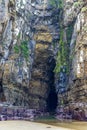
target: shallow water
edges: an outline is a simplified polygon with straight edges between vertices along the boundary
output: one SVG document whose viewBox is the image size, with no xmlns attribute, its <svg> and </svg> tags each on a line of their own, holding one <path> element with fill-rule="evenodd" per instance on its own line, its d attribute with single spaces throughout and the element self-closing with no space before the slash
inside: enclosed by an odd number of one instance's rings
<svg viewBox="0 0 87 130">
<path fill-rule="evenodd" d="M 62 122 L 60 123 L 51 123 L 51 125 L 60 126 L 64 127 L 65 128 L 71 128 L 77 130 L 87 130 L 87 122 L 65 122 L 67 123 Z"/>
<path fill-rule="evenodd" d="M 87 122 L 79 121 L 80 122 L 74 121 L 67 121 L 65 122 L 61 121 L 61 122 L 50 120 L 52 121 L 45 120 L 41 121 L 43 120 L 37 122 L 48 124 L 55 126 L 59 126 L 64 128 L 68 128 L 76 130 L 87 130 Z"/>
</svg>

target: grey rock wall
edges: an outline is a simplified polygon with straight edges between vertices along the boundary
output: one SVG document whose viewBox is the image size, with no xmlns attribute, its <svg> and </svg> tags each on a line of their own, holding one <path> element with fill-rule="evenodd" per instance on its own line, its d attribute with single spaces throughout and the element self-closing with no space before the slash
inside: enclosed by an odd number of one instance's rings
<svg viewBox="0 0 87 130">
<path fill-rule="evenodd" d="M 25 93 L 29 91 L 30 70 L 30 69 L 32 66 L 34 49 L 35 43 L 32 39 L 32 37 L 29 24 L 29 11 L 26 6 L 27 0 L 25 1 L 20 0 L 16 1 L 7 0 L 5 1 L 1 1 L 0 6 L 1 10 L 0 23 L 1 28 L 0 49 L 0 73 L 1 73 L 0 77 L 1 93 L 1 101 L 6 101 L 12 104 L 20 106 L 20 105 L 25 106 L 25 105 L 28 106 L 28 93 Z M 27 52 L 26 54 L 25 52 L 26 50 Z M 25 43 L 26 45 L 23 44 Z M 18 49 L 18 53 L 17 51 Z M 24 50 L 24 53 L 23 51 Z"/>
<path fill-rule="evenodd" d="M 39 1 L 23 0 L 11 1 L 13 0 L 9 0 L 7 1 L 1 1 L 0 4 L 1 11 L 0 20 L 0 72 L 0 96 L 1 94 L 0 98 L 1 102 L 7 102 L 13 105 L 20 106 L 27 106 L 33 108 L 35 107 L 39 109 L 42 108 L 46 108 L 46 102 L 48 95 L 49 91 L 48 90 L 50 86 L 49 85 L 48 87 L 46 83 L 43 83 L 42 88 L 41 88 L 41 85 L 37 87 L 40 87 L 43 91 L 38 91 L 38 88 L 33 88 L 36 86 L 34 85 L 32 90 L 30 79 L 34 82 L 32 83 L 37 85 L 36 82 L 38 81 L 33 80 L 32 76 L 35 71 L 33 73 L 34 67 L 33 68 L 32 65 L 37 64 L 38 58 L 36 53 L 35 55 L 35 49 L 36 43 L 46 48 L 49 53 L 52 52 L 52 58 L 57 52 L 57 47 L 53 48 L 53 42 L 57 41 L 57 39 L 59 39 L 58 33 L 59 29 L 59 25 L 57 23 L 59 10 L 54 8 L 50 6 L 48 6 L 48 1 Z M 49 56 L 50 56 L 47 51 L 46 58 L 47 57 L 44 62 L 47 62 Z M 38 97 L 37 101 L 36 100 L 35 93 L 38 92 Z M 41 56 L 40 59 L 41 60 L 41 64 L 43 63 L 42 58 L 43 60 L 43 56 Z M 36 54 L 37 60 L 33 60 Z M 43 73 L 48 70 L 42 69 Z M 47 65 L 48 67 L 47 63 L 41 68 L 43 68 Z M 35 77 L 38 77 L 38 72 L 37 74 Z M 40 103 L 41 104 L 38 104 L 38 99 Z M 32 105 L 36 102 L 37 102 L 35 105 Z M 36 67 L 35 69 L 40 69 Z M 41 100 L 39 97 L 42 97 Z M 36 46 L 36 50 L 37 52 L 37 48 Z M 55 49 L 55 51 L 52 50 Z M 55 17 L 54 15 L 55 12 Z M 34 99 L 32 98 L 35 97 Z"/>
<path fill-rule="evenodd" d="M 86 16 L 87 10 L 87 1 L 81 0 L 82 1 L 75 0 L 77 1 L 65 0 L 64 6 L 63 9 L 63 28 L 65 33 L 64 34 L 66 38 L 66 41 L 69 45 L 69 52 L 70 50 L 69 57 L 69 64 L 70 68 L 68 76 L 67 74 L 68 80 L 67 84 L 65 87 L 65 92 L 61 93 L 58 93 L 59 105 L 59 106 L 64 105 L 64 107 L 67 106 L 72 110 L 78 108 L 82 110 L 84 109 L 86 113 L 87 105 L 87 91 L 86 78 L 87 76 L 86 71 L 87 73 L 86 66 L 86 41 L 87 41 L 86 37 L 87 20 Z M 68 34 L 67 32 L 68 29 Z"/>
</svg>

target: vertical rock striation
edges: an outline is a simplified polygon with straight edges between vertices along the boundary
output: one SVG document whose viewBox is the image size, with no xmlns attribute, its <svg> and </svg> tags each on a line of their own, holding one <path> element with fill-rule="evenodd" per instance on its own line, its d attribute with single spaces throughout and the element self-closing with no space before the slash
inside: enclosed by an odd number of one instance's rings
<svg viewBox="0 0 87 130">
<path fill-rule="evenodd" d="M 31 4 L 31 11 L 35 11 L 31 13 L 34 13 L 33 22 L 34 20 L 32 29 L 34 32 L 34 38 L 36 42 L 36 46 L 35 53 L 34 62 L 31 74 L 31 78 L 29 86 L 29 103 L 30 108 L 43 109 L 41 110 L 48 109 L 49 107 L 50 102 L 48 97 L 49 97 L 50 92 L 52 89 L 53 87 L 53 92 L 55 93 L 54 81 L 53 72 L 55 65 L 54 55 L 52 42 L 57 40 L 60 37 L 56 35 L 58 34 L 57 33 L 58 25 L 56 26 L 58 17 L 57 18 L 58 13 L 56 16 L 56 20 L 54 22 L 55 16 L 52 14 L 56 11 L 53 7 L 49 7 L 48 3 L 47 1 L 43 1 L 45 2 L 44 4 L 41 0 L 41 4 L 40 2 L 36 4 L 36 2 L 33 2 L 32 6 Z M 53 107 L 52 109 L 55 109 L 57 107 L 55 105 L 55 108 Z"/>
<path fill-rule="evenodd" d="M 69 51 L 68 54 L 68 65 L 65 65 L 67 69 L 68 67 L 68 73 L 64 71 L 64 65 L 61 66 L 63 69 L 60 70 L 59 75 L 59 79 L 57 76 L 58 81 L 56 80 L 57 85 L 56 86 L 58 93 L 58 102 L 59 106 L 64 105 L 64 106 L 68 106 L 72 109 L 74 109 L 78 108 L 82 110 L 84 109 L 86 114 L 87 106 L 87 87 L 86 80 L 87 82 L 86 76 L 87 78 L 86 61 L 86 50 L 87 35 L 86 37 L 87 32 L 86 27 L 87 29 L 87 14 L 86 16 L 87 10 L 87 1 L 82 0 L 78 1 L 80 0 L 73 1 L 75 0 L 64 0 L 64 5 L 62 9 L 62 14 L 63 18 L 62 25 L 63 34 L 62 41 L 64 41 L 68 45 L 67 47 Z M 67 81 L 65 84 L 65 80 L 67 79 Z M 63 88 L 63 92 L 62 90 L 61 88 Z M 63 86 L 60 86 L 61 85 Z"/>
<path fill-rule="evenodd" d="M 79 108 L 83 109 L 84 107 L 85 113 L 87 108 L 87 51 L 87 7 L 87 0 L 66 0 L 62 1 L 62 0 L 55 1 L 49 0 L 50 1 L 44 0 L 4 0 L 0 0 L 0 102 L 7 102 L 13 105 L 20 106 L 28 106 L 29 108 L 44 109 L 49 108 L 47 109 L 51 110 L 56 107 L 57 103 L 56 93 L 57 93 L 58 97 L 58 106 L 65 105 L 63 106 L 68 106 L 74 109 Z M 51 97 L 55 103 L 54 108 L 50 101 Z M 52 91 L 55 96 L 53 98 L 50 96 L 52 93 Z M 55 86 L 54 83 L 54 71 L 55 73 Z M 55 64 L 55 59 L 56 61 L 56 67 Z M 56 92 L 55 91 L 56 87 Z"/>
<path fill-rule="evenodd" d="M 51 82 L 51 78 L 50 73 L 52 73 L 51 75 L 53 74 L 53 70 L 55 65 L 54 54 L 55 56 L 57 52 L 56 48 L 54 53 L 53 48 L 53 42 L 57 43 L 56 42 L 58 38 L 59 40 L 59 35 L 57 35 L 59 30 L 59 26 L 57 22 L 58 18 L 58 14 L 59 10 L 54 8 L 50 6 L 49 5 L 47 0 L 43 1 L 20 0 L 14 1 L 16 0 L 6 0 L 2 1 L 2 0 L 0 2 L 0 98 L 1 102 L 6 102 L 13 105 L 20 106 L 27 106 L 31 108 L 44 109 L 48 108 L 47 107 L 47 100 L 50 90 L 51 86 L 53 87 L 53 78 Z M 52 67 L 50 64 L 51 62 L 53 65 Z M 33 63 L 33 67 L 32 69 L 32 65 Z M 55 17 L 54 15 L 55 12 Z"/>
<path fill-rule="evenodd" d="M 29 11 L 26 6 L 27 0 L 23 1 L 24 0 L 16 0 L 18 1 L 12 0 L 6 0 L 2 1 L 2 0 L 0 2 L 0 29 L 1 27 L 0 36 L 1 36 L 0 39 L 0 81 L 1 97 L 1 101 L 5 101 L 11 104 L 20 106 L 20 105 L 24 106 L 28 106 L 28 93 L 26 93 L 29 89 L 30 70 L 30 69 L 32 65 L 33 52 L 34 46 L 34 42 L 31 38 L 31 33 L 29 23 Z M 31 47 L 32 45 L 32 49 Z"/>
</svg>

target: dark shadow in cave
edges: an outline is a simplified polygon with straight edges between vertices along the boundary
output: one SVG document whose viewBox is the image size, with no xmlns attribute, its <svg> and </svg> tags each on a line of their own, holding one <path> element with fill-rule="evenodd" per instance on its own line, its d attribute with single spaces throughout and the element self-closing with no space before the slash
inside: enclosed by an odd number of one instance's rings
<svg viewBox="0 0 87 130">
<path fill-rule="evenodd" d="M 2 93 L 3 92 L 2 81 L 1 79 L 0 81 L 0 93 Z"/>
<path fill-rule="evenodd" d="M 2 102 L 6 101 L 3 90 L 2 81 L 2 79 L 0 79 L 0 101 Z"/>
<path fill-rule="evenodd" d="M 55 65 L 55 61 L 54 57 L 50 56 L 52 57 L 49 57 L 48 63 L 49 67 L 48 74 L 49 79 L 48 83 L 49 89 L 49 94 L 47 100 L 47 111 L 52 112 L 50 113 L 55 112 L 57 105 L 58 100 L 57 95 L 55 88 L 54 81 L 55 81 L 54 70 L 56 63 Z"/>
<path fill-rule="evenodd" d="M 55 112 L 57 105 L 57 101 L 58 101 L 56 92 L 50 91 L 47 101 L 47 110 L 50 112 Z"/>
</svg>

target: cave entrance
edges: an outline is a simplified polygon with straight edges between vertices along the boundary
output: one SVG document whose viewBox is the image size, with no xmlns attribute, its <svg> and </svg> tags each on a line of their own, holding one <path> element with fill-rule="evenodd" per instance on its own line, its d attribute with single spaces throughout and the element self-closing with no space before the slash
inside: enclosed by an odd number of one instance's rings
<svg viewBox="0 0 87 130">
<path fill-rule="evenodd" d="M 58 101 L 56 92 L 52 91 L 51 90 L 48 96 L 47 103 L 47 110 L 52 113 L 53 112 L 54 113 L 57 107 L 57 101 Z"/>
<path fill-rule="evenodd" d="M 49 92 L 47 100 L 47 111 L 51 112 L 52 113 L 53 112 L 54 113 L 57 107 L 57 101 L 58 103 L 57 95 L 54 83 L 55 79 L 54 72 L 55 64 L 56 66 L 55 60 L 53 56 L 49 57 L 49 58 L 48 62 L 49 60 L 48 64 L 49 66 L 48 75 L 49 79 L 48 84 L 49 88 Z"/>
<path fill-rule="evenodd" d="M 5 102 L 6 100 L 4 95 L 2 83 L 2 78 L 0 81 L 0 102 Z"/>
</svg>

